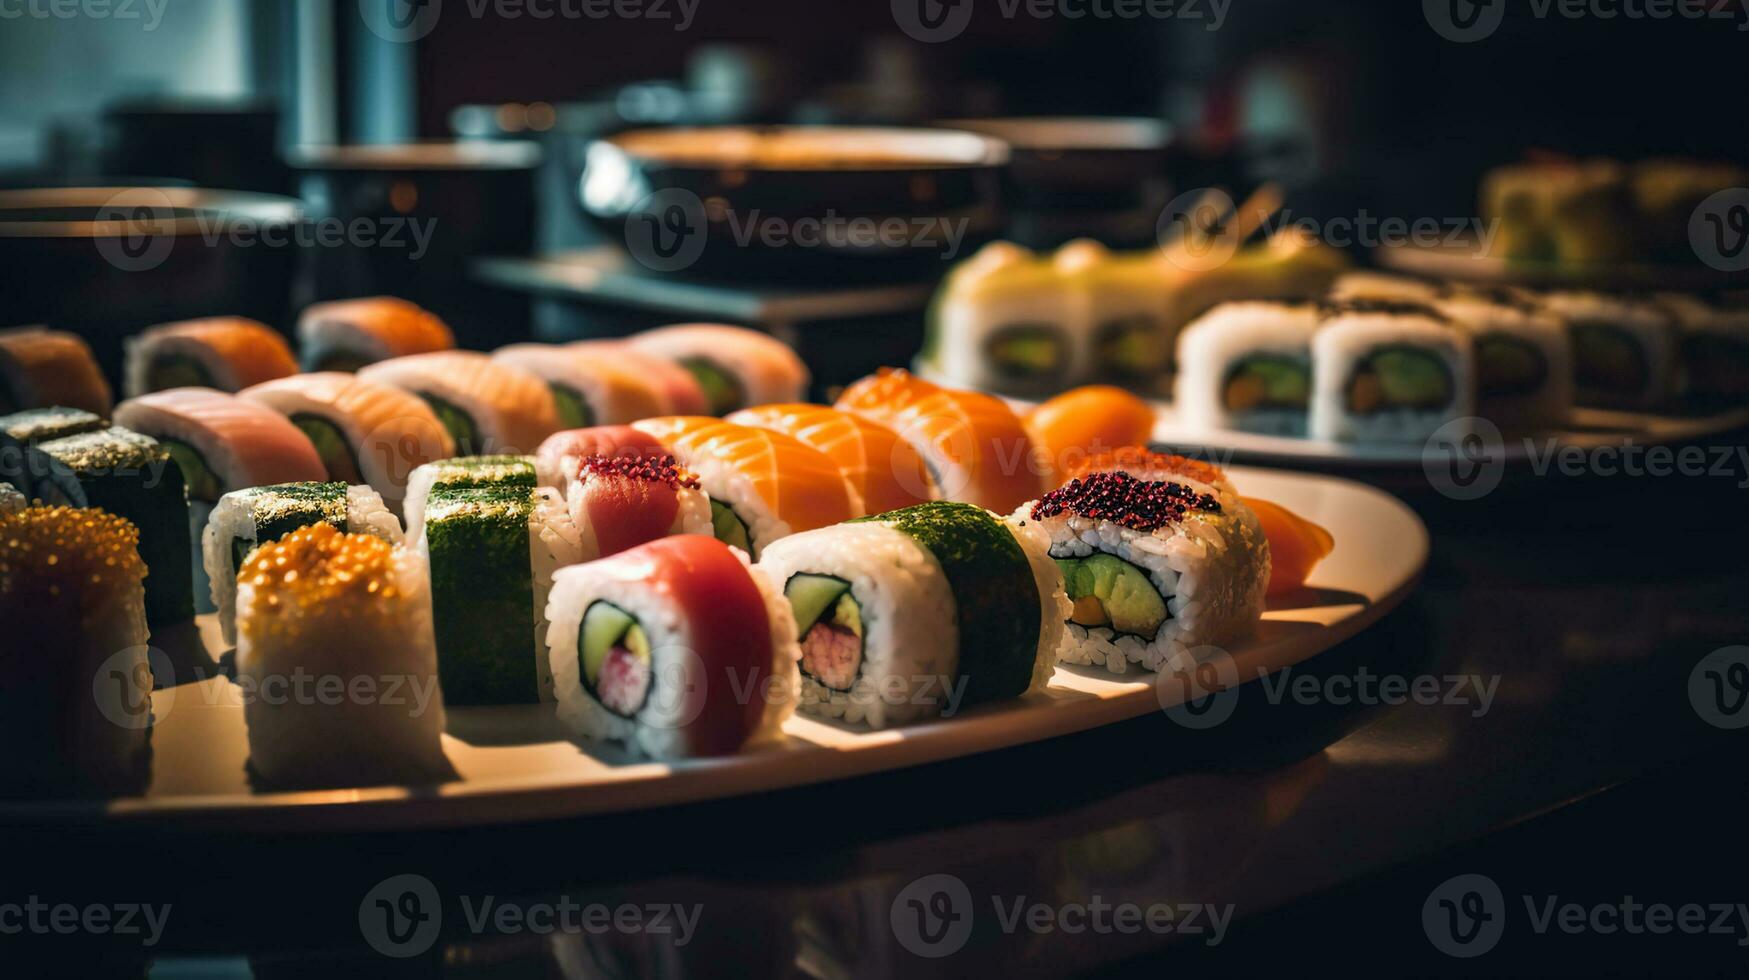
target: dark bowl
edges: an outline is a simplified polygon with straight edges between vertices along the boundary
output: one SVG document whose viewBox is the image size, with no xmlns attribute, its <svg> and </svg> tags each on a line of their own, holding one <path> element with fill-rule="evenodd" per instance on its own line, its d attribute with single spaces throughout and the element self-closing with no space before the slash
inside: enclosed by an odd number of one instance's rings
<svg viewBox="0 0 1749 980">
<path fill-rule="evenodd" d="M 0 269 L 7 285 L 0 293 L 0 327 L 40 322 L 86 336 L 113 382 L 119 374 L 122 339 L 144 327 L 161 322 L 211 315 L 240 315 L 283 326 L 289 320 L 291 287 L 298 260 L 292 230 L 304 217 L 300 202 L 279 196 L 167 186 L 51 187 L 0 191 Z"/>
<path fill-rule="evenodd" d="M 1005 143 L 976 134 L 940 130 L 816 127 L 709 127 L 639 130 L 597 140 L 588 147 L 579 192 L 581 207 L 603 232 L 653 272 L 700 277 L 819 283 L 924 279 L 1001 232 L 1001 175 L 1009 157 Z"/>
</svg>

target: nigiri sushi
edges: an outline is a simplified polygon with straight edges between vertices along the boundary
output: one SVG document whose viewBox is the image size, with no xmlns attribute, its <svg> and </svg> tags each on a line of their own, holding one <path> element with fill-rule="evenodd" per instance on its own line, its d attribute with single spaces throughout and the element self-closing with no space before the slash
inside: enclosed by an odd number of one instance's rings
<svg viewBox="0 0 1749 980">
<path fill-rule="evenodd" d="M 339 372 L 318 372 L 269 382 L 243 390 L 240 396 L 266 406 L 287 417 L 308 438 L 324 462 L 329 480 L 350 484 L 370 484 L 395 511 L 400 511 L 411 472 L 420 465 L 455 455 L 454 443 L 434 412 L 422 399 L 398 388 Z"/>
<path fill-rule="evenodd" d="M 1020 419 L 1002 400 L 985 394 L 940 388 L 901 369 L 884 369 L 847 387 L 835 406 L 889 427 L 917 449 L 925 459 L 944 498 L 972 503 L 1004 514 L 1039 494 L 1042 482 L 1034 446 Z"/>
<path fill-rule="evenodd" d="M 501 348 L 493 354 L 494 360 L 529 372 L 543 379 L 553 394 L 560 424 L 569 427 L 622 424 L 667 413 L 665 400 L 653 381 L 629 367 L 612 359 L 570 347 L 542 344 L 516 344 Z"/>
<path fill-rule="evenodd" d="M 111 390 L 88 344 L 74 334 L 37 327 L 0 330 L 0 416 L 24 409 L 62 406 L 80 409 L 107 418 L 112 406 Z"/>
<path fill-rule="evenodd" d="M 747 406 L 803 400 L 810 377 L 801 359 L 784 343 L 764 333 L 743 328 L 716 324 L 684 324 L 647 331 L 631 338 L 629 342 L 638 349 L 670 359 L 691 373 L 698 381 L 709 401 L 709 414 L 722 416 Z"/>
<path fill-rule="evenodd" d="M 547 637 L 560 719 L 584 738 L 619 741 L 655 757 L 721 756 L 776 738 L 795 705 L 798 655 L 793 617 L 778 586 L 748 564 L 745 556 L 708 537 L 685 535 L 648 543 L 616 556 L 558 571 L 545 616 L 551 623 Z"/>
<path fill-rule="evenodd" d="M 1054 478 L 1084 460 L 1102 453 L 1126 447 L 1144 445 L 1150 440 L 1156 420 L 1155 410 L 1139 397 L 1123 389 L 1110 386 L 1090 386 L 1074 389 L 1044 402 L 1025 416 L 1025 425 L 1037 448 L 1042 451 Z"/>
<path fill-rule="evenodd" d="M 457 452 L 466 455 L 531 453 L 545 437 L 561 427 L 553 395 L 539 377 L 476 352 L 452 351 L 406 356 L 366 366 L 357 373 L 364 380 L 390 384 L 424 398 L 453 438 Z"/>
<path fill-rule="evenodd" d="M 251 385 L 297 373 L 299 367 L 288 343 L 280 334 L 260 322 L 237 317 L 219 317 L 161 325 L 147 329 L 127 342 L 123 389 L 128 398 L 174 388 L 203 386 L 233 393 Z"/>
<path fill-rule="evenodd" d="M 811 404 L 792 403 L 767 405 L 734 413 L 726 421 L 788 434 L 829 456 L 858 492 L 862 512 L 878 514 L 929 501 L 935 494 L 928 469 L 914 447 L 899 438 L 891 429 L 850 413 Z"/>
<path fill-rule="evenodd" d="M 576 475 L 580 461 L 592 455 L 611 458 L 630 457 L 660 457 L 668 452 L 656 438 L 629 425 L 614 425 L 564 430 L 554 434 L 543 441 L 535 456 L 535 467 L 539 485 L 552 487 L 563 490 Z"/>
<path fill-rule="evenodd" d="M 656 415 L 704 415 L 710 411 L 710 403 L 696 378 L 684 368 L 665 358 L 636 348 L 624 341 L 593 340 L 576 342 L 566 345 L 568 349 L 583 352 L 614 363 L 649 380 L 657 392 L 663 407 Z"/>
<path fill-rule="evenodd" d="M 455 347 L 454 335 L 440 318 L 410 302 L 393 297 L 376 297 L 320 303 L 307 308 L 298 321 L 297 332 L 304 370 L 353 372 L 370 363 L 409 355 L 449 350 Z"/>
<path fill-rule="evenodd" d="M 709 498 L 717 538 L 757 557 L 765 546 L 792 533 L 837 523 L 856 517 L 859 507 L 850 484 L 829 457 L 788 435 L 699 417 L 667 417 L 639 422 L 634 426 L 660 440 L 686 469 L 696 473 Z"/>
<path fill-rule="evenodd" d="M 1282 506 L 1266 500 L 1247 498 L 1244 502 L 1257 516 L 1269 545 L 1270 557 L 1270 573 L 1266 594 L 1271 596 L 1291 592 L 1304 586 L 1317 565 L 1333 551 L 1335 542 L 1329 531 Z"/>
</svg>

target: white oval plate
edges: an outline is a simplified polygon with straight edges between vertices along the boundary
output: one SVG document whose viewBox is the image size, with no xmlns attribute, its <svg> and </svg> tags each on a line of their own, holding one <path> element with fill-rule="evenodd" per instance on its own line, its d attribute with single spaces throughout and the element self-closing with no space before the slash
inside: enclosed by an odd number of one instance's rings
<svg viewBox="0 0 1749 980">
<path fill-rule="evenodd" d="M 247 736 L 238 688 L 222 676 L 154 693 L 153 776 L 144 796 L 111 801 L 0 804 L 0 816 L 8 818 L 217 826 L 247 832 L 374 830 L 522 822 L 679 804 L 832 781 L 1015 746 L 1147 715 L 1180 700 L 1184 686 L 1142 671 L 1118 676 L 1097 669 L 1059 667 L 1046 690 L 1012 702 L 981 706 L 955 717 L 874 733 L 798 717 L 788 722 L 780 745 L 728 758 L 667 763 L 633 759 L 614 749 L 572 742 L 559 726 L 551 706 L 451 709 L 443 746 L 460 779 L 439 786 L 272 793 L 252 792 L 246 778 Z M 1316 570 L 1307 589 L 1273 602 L 1254 638 L 1229 650 L 1238 678 L 1251 679 L 1297 664 L 1357 634 L 1395 606 L 1411 591 L 1428 559 L 1429 537 L 1420 520 L 1396 498 L 1363 485 L 1333 478 L 1236 468 L 1230 474 L 1241 493 L 1283 504 L 1332 531 L 1336 549 Z M 204 616 L 201 631 L 211 654 L 221 653 L 214 618 Z"/>
</svg>

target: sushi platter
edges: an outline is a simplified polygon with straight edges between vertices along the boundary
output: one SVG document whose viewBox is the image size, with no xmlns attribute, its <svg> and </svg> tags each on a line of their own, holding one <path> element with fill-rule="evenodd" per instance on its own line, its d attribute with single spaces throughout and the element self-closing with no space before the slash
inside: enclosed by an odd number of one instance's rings
<svg viewBox="0 0 1749 980">
<path fill-rule="evenodd" d="M 275 793 L 253 789 L 246 764 L 251 752 L 239 686 L 222 675 L 157 690 L 153 695 L 150 778 L 143 795 L 109 801 L 0 805 L 8 819 L 212 825 L 245 832 L 370 830 L 537 820 L 674 805 L 862 776 L 1029 743 L 1157 713 L 1162 738 L 1191 735 L 1162 712 L 1183 699 L 1185 675 L 1058 665 L 1047 686 L 1021 698 L 878 731 L 800 714 L 785 721 L 779 741 L 723 758 L 655 761 L 611 746 L 569 737 L 550 704 L 450 708 L 441 747 L 456 777 L 441 783 Z M 1208 686 L 1220 687 L 1228 677 L 1248 680 L 1290 667 L 1350 638 L 1387 613 L 1411 591 L 1428 559 L 1428 533 L 1411 511 L 1385 493 L 1339 479 L 1236 468 L 1229 475 L 1240 492 L 1286 505 L 1328 529 L 1337 543 L 1303 589 L 1272 599 L 1255 636 L 1230 647 L 1232 669 Z M 222 658 L 227 649 L 215 616 L 201 616 L 196 651 L 179 651 L 179 658 Z"/>
</svg>

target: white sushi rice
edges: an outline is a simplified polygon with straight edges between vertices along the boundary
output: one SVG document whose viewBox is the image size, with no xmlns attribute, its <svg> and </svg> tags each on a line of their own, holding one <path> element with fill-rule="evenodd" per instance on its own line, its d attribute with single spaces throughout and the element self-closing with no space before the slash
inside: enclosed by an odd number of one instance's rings
<svg viewBox="0 0 1749 980">
<path fill-rule="evenodd" d="M 1472 340 L 1467 333 L 1431 315 L 1396 311 L 1352 310 L 1338 312 L 1323 321 L 1312 340 L 1313 384 L 1308 430 L 1313 439 L 1344 442 L 1380 443 L 1423 442 L 1448 423 L 1475 416 L 1475 389 Z M 1381 347 L 1409 347 L 1424 351 L 1443 360 L 1451 380 L 1452 400 L 1438 410 L 1385 409 L 1364 416 L 1348 410 L 1348 387 L 1362 361 Z"/>
<path fill-rule="evenodd" d="M 878 729 L 941 714 L 948 706 L 958 671 L 959 632 L 953 593 L 936 559 L 909 536 L 878 523 L 849 523 L 802 533 L 775 543 L 758 563 L 782 591 L 795 573 L 830 575 L 850 582 L 852 596 L 860 606 L 864 630 L 862 667 L 849 692 L 830 689 L 805 674 L 801 675 L 801 712 Z M 794 615 L 786 599 L 783 614 L 792 620 Z"/>
<path fill-rule="evenodd" d="M 1240 360 L 1262 354 L 1302 363 L 1311 376 L 1311 344 L 1320 318 L 1315 305 L 1257 301 L 1231 303 L 1220 305 L 1186 327 L 1178 337 L 1178 370 L 1175 395 L 1178 415 L 1185 424 L 1207 429 L 1230 429 L 1272 435 L 1303 436 L 1307 430 L 1307 412 L 1264 407 L 1242 412 L 1230 412 L 1225 401 L 1228 376 Z"/>
<path fill-rule="evenodd" d="M 1143 569 L 1166 603 L 1169 616 L 1151 639 L 1118 633 L 1108 627 L 1085 627 L 1068 621 L 1073 606 L 1065 595 L 1059 608 L 1057 659 L 1065 663 L 1097 666 L 1122 674 L 1133 664 L 1151 671 L 1190 665 L 1190 651 L 1203 646 L 1224 646 L 1251 634 L 1262 614 L 1271 566 L 1267 543 L 1256 515 L 1236 499 L 1218 515 L 1192 512 L 1182 522 L 1148 532 L 1070 513 L 1037 520 L 1026 518 L 1034 505 L 1024 504 L 1013 520 L 1026 519 L 1048 536 L 1050 556 L 1084 558 L 1098 552 L 1114 555 Z"/>
<path fill-rule="evenodd" d="M 533 599 L 534 651 L 541 701 L 553 701 L 555 696 L 550 659 L 543 639 L 549 635 L 548 608 L 556 574 L 559 570 L 582 563 L 585 559 L 576 527 L 572 524 L 564 498 L 555 489 L 543 487 L 534 489 L 535 507 L 530 516 L 529 534 L 531 578 Z"/>
<path fill-rule="evenodd" d="M 231 544 L 235 538 L 255 542 L 257 529 L 252 510 L 252 502 L 263 488 L 229 492 L 213 507 L 198 537 L 202 547 L 198 564 L 209 583 L 208 593 L 218 614 L 224 640 L 228 645 L 236 642 L 235 610 L 237 586 Z M 400 523 L 377 492 L 369 486 L 354 486 L 347 489 L 346 532 L 368 534 L 398 546 L 404 540 Z"/>
<path fill-rule="evenodd" d="M 1508 340 L 1526 345 L 1541 355 L 1547 371 L 1541 385 L 1524 392 L 1491 394 L 1478 388 L 1476 412 L 1503 429 L 1525 431 L 1559 428 L 1568 424 L 1575 403 L 1572 345 L 1563 319 L 1530 306 L 1509 303 L 1467 290 L 1456 290 L 1449 297 L 1433 301 L 1432 305 L 1473 337 L 1478 345 L 1491 339 Z"/>
<path fill-rule="evenodd" d="M 937 300 L 931 324 L 934 365 L 947 383 L 986 390 L 999 390 L 1069 385 L 1093 373 L 1094 298 L 1087 289 L 1071 288 L 1072 280 L 1052 261 L 1006 241 L 986 246 L 952 273 Z M 1003 332 L 1017 326 L 1053 331 L 1062 347 L 1063 361 L 1048 375 L 1018 379 L 992 362 L 988 346 Z M 1070 267 L 1077 263 L 1072 252 Z"/>
<path fill-rule="evenodd" d="M 1033 575 L 1040 613 L 1039 639 L 1029 692 L 1040 690 L 1047 685 L 1053 673 L 1057 655 L 1066 641 L 1065 623 L 1072 612 L 1072 604 L 1067 597 L 1062 572 L 1050 555 L 1051 540 L 1047 529 L 1027 517 L 1017 516 L 1003 521 L 1025 553 Z"/>
<path fill-rule="evenodd" d="M 1669 398 L 1675 386 L 1678 372 L 1678 329 L 1674 318 L 1666 309 L 1653 303 L 1595 292 L 1575 291 L 1556 291 L 1542 295 L 1544 308 L 1567 323 L 1571 332 L 1586 328 L 1599 328 L 1618 331 L 1639 349 L 1647 371 L 1646 383 L 1639 390 L 1623 391 L 1586 387 L 1581 381 L 1575 395 L 1582 404 L 1634 409 L 1655 409 Z M 1580 355 L 1579 345 L 1574 343 L 1576 364 Z"/>
<path fill-rule="evenodd" d="M 675 518 L 668 530 L 669 535 L 686 534 L 713 536 L 713 525 L 709 497 L 700 489 L 681 486 L 676 489 L 677 507 Z M 565 496 L 569 518 L 576 531 L 584 561 L 593 561 L 602 556 L 595 529 L 586 512 L 583 480 L 573 478 L 566 489 Z"/>
<path fill-rule="evenodd" d="M 733 678 L 721 678 L 693 652 L 697 646 L 682 610 L 675 608 L 659 583 L 629 575 L 613 559 L 566 568 L 558 573 L 545 616 L 550 622 L 546 636 L 560 719 L 573 731 L 589 740 L 621 742 L 639 753 L 658 758 L 685 758 L 699 750 L 689 741 L 686 727 L 702 709 L 699 698 L 734 698 L 743 694 L 764 700 L 763 714 L 744 746 L 766 744 L 780 738 L 782 724 L 795 710 L 798 684 L 796 662 L 799 658 L 792 613 L 779 585 L 754 566 L 747 569 L 765 602 L 772 654 L 770 683 L 742 693 L 732 689 Z M 606 600 L 637 619 L 651 645 L 651 688 L 642 708 L 634 718 L 624 718 L 603 707 L 583 685 L 578 645 L 583 616 L 596 600 Z M 737 549 L 730 549 L 746 565 L 748 559 Z"/>
</svg>

